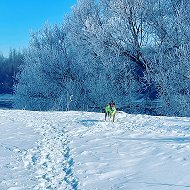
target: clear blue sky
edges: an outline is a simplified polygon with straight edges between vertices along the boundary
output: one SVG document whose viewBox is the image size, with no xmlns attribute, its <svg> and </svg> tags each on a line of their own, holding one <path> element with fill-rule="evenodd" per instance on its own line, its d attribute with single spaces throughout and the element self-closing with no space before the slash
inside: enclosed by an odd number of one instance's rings
<svg viewBox="0 0 190 190">
<path fill-rule="evenodd" d="M 51 24 L 63 22 L 64 14 L 71 12 L 72 5 L 76 4 L 77 0 L 0 0 L 0 51 L 3 55 L 7 56 L 10 48 L 23 49 L 21 48 L 27 47 L 30 37 L 30 32 L 42 28 L 45 24 L 47 22 Z"/>
</svg>

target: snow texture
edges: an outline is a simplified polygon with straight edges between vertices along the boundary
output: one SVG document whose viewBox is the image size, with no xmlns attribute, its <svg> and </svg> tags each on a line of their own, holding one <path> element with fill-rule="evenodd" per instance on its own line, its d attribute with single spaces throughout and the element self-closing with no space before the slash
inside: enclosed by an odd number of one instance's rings
<svg viewBox="0 0 190 190">
<path fill-rule="evenodd" d="M 100 113 L 80 112 L 36 112 L 12 110 L 0 110 L 0 190 L 24 190 L 28 189 L 41 190 L 48 189 L 63 190 L 169 190 L 186 190 L 190 189 L 190 176 L 189 172 L 190 168 L 190 118 L 178 118 L 141 115 L 132 115 L 121 112 L 117 113 L 115 123 L 104 121 L 104 114 Z"/>
</svg>

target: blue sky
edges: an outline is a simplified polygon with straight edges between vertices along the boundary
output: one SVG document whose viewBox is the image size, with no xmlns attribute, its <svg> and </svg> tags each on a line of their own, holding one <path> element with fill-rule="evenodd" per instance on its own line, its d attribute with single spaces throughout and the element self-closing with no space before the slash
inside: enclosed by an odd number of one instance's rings
<svg viewBox="0 0 190 190">
<path fill-rule="evenodd" d="M 71 12 L 71 8 L 78 0 L 0 0 L 0 51 L 3 55 L 7 56 L 10 48 L 23 49 L 21 48 L 27 47 L 30 37 L 30 32 L 35 31 L 40 28 L 42 28 L 45 24 L 47 22 L 51 24 L 63 22 L 64 14 Z"/>
</svg>

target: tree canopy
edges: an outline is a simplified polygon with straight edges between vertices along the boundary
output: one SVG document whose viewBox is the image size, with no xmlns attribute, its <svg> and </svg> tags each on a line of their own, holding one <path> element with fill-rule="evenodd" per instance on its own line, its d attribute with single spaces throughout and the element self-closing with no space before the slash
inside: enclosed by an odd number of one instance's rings
<svg viewBox="0 0 190 190">
<path fill-rule="evenodd" d="M 120 108 L 129 105 L 133 102 L 138 100 L 142 100 L 142 105 L 138 112 L 145 112 L 148 107 L 155 107 L 150 103 L 154 100 L 159 101 L 159 108 L 155 108 L 158 114 L 185 116 L 189 116 L 190 104 L 189 100 L 190 78 L 189 73 L 190 68 L 189 64 L 190 36 L 190 6 L 187 0 L 182 1 L 170 0 L 101 0 L 97 1 L 94 0 L 79 0 L 72 10 L 72 13 L 65 18 L 63 25 L 50 26 L 46 26 L 32 35 L 29 48 L 25 56 L 25 64 L 21 72 L 17 77 L 19 83 L 15 85 L 16 107 L 34 110 L 63 110 L 68 109 L 80 110 L 86 110 L 90 107 L 102 107 L 111 100 L 114 100 Z M 131 108 L 131 113 L 136 110 Z"/>
</svg>

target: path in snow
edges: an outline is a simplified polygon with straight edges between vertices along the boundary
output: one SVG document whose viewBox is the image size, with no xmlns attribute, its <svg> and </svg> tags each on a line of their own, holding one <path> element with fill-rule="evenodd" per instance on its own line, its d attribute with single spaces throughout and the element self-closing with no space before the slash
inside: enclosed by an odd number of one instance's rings
<svg viewBox="0 0 190 190">
<path fill-rule="evenodd" d="M 42 137 L 42 139 L 36 143 L 37 145 L 35 148 L 30 150 L 25 158 L 25 164 L 30 168 L 34 167 L 36 171 L 35 170 L 36 177 L 38 181 L 38 185 L 34 189 L 50 189 L 63 190 L 61 189 L 70 190 L 77 190 L 78 182 L 77 178 L 73 175 L 73 168 L 74 162 L 72 156 L 70 152 L 68 134 L 67 136 L 66 126 L 71 122 L 66 123 L 62 123 L 61 126 L 58 121 L 53 121 L 49 119 L 43 119 L 39 121 L 38 130 Z"/>
</svg>

